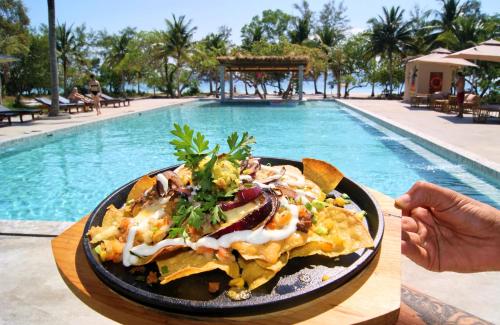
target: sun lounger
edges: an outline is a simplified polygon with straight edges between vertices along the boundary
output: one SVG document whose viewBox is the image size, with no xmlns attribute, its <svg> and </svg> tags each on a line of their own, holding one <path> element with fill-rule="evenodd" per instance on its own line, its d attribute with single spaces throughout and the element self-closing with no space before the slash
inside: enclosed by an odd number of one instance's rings
<svg viewBox="0 0 500 325">
<path fill-rule="evenodd" d="M 75 108 L 78 113 L 79 108 L 84 107 L 80 104 L 72 104 L 74 103 L 66 104 L 60 103 L 59 106 L 59 108 L 71 114 L 71 109 L 74 108 Z M 41 97 L 39 97 L 35 98 L 35 102 L 36 101 L 44 106 L 48 108 L 52 107 L 52 102 L 50 99 Z"/>
<path fill-rule="evenodd" d="M 475 109 L 479 107 L 480 101 L 480 97 L 477 95 L 469 93 L 466 93 L 464 99 L 463 108 L 464 106 L 464 112 L 469 111 L 469 112 L 473 112 L 474 110 Z"/>
<path fill-rule="evenodd" d="M 19 109 L 11 110 L 1 105 L 0 106 L 0 115 L 8 118 L 9 122 L 9 126 L 11 123 L 11 117 L 16 116 L 20 117 L 19 118 L 21 123 L 25 122 L 23 121 L 23 115 L 31 115 L 33 121 L 35 118 L 35 114 L 41 114 L 42 110 L 38 109 Z"/>
<path fill-rule="evenodd" d="M 79 100 L 77 101 L 71 101 L 70 99 L 60 96 L 59 95 L 59 100 L 60 104 L 67 105 L 77 105 L 77 113 L 80 106 L 85 112 L 87 111 L 87 107 L 90 107 L 92 110 L 92 105 L 84 101 Z"/>
<path fill-rule="evenodd" d="M 486 123 L 488 118 L 491 117 L 491 113 L 497 113 L 497 117 L 500 118 L 500 105 L 478 105 L 472 108 L 473 117 L 473 121 L 477 123 Z"/>
<path fill-rule="evenodd" d="M 105 106 L 106 105 L 109 104 L 113 104 L 118 103 L 119 107 L 122 102 L 123 104 L 123 106 L 130 105 L 130 99 L 126 98 L 115 98 L 105 94 L 101 93 L 100 96 L 104 101 Z"/>
<path fill-rule="evenodd" d="M 1 122 L 5 119 L 7 119 L 7 124 L 10 125 L 12 124 L 11 118 L 15 116 L 19 116 L 19 114 L 7 112 L 0 112 L 0 122 Z"/>
</svg>

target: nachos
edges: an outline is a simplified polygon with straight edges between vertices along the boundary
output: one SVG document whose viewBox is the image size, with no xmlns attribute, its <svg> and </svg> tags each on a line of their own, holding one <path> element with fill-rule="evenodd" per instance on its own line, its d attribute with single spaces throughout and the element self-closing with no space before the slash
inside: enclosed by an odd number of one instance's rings
<svg viewBox="0 0 500 325">
<path fill-rule="evenodd" d="M 100 226 L 91 228 L 87 234 L 96 253 L 103 262 L 121 263 L 133 271 L 146 264 L 155 263 L 158 272 L 150 272 L 146 279 L 148 283 L 166 283 L 195 274 L 215 270 L 222 270 L 231 278 L 228 296 L 234 300 L 245 299 L 246 293 L 268 282 L 293 258 L 318 254 L 332 257 L 353 253 L 359 249 L 373 247 L 373 240 L 363 222 L 364 213 L 352 211 L 344 207 L 350 200 L 347 195 L 327 198 L 326 194 L 332 192 L 343 178 L 342 173 L 326 162 L 308 158 L 302 159 L 304 172 L 291 165 L 268 166 L 250 154 L 255 139 L 247 133 L 230 135 L 227 140 L 228 152 L 220 154 L 220 145 L 210 148 L 208 140 L 200 133 L 195 133 L 187 124 L 182 127 L 176 124 L 172 134 L 176 137 L 170 143 L 174 146 L 176 158 L 183 163 L 180 167 L 152 176 L 143 176 L 133 186 L 124 205 L 120 207 L 109 206 Z M 221 290 L 217 283 L 209 283 L 209 290 L 215 292 Z"/>
</svg>

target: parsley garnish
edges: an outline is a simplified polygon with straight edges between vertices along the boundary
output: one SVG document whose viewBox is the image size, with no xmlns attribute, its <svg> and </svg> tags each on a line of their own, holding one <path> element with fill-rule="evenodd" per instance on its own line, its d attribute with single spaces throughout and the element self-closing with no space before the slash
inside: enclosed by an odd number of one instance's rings
<svg viewBox="0 0 500 325">
<path fill-rule="evenodd" d="M 176 208 L 173 218 L 173 225 L 169 232 L 169 238 L 175 238 L 185 234 L 185 225 L 193 226 L 196 229 L 201 229 L 204 223 L 216 224 L 226 220 L 226 216 L 217 204 L 221 200 L 229 197 L 235 193 L 233 192 L 226 193 L 219 190 L 214 184 L 213 169 L 218 159 L 222 157 L 230 162 L 239 168 L 241 162 L 251 155 L 251 145 L 255 143 L 255 138 L 246 132 L 240 138 L 236 132 L 232 133 L 226 140 L 230 151 L 226 154 L 219 156 L 220 145 L 217 145 L 210 151 L 209 142 L 200 132 L 196 132 L 187 125 L 174 124 L 174 128 L 171 132 L 176 138 L 169 142 L 174 146 L 176 152 L 173 154 L 192 171 L 192 184 L 198 187 L 196 193 L 189 202 L 186 198 L 181 198 Z"/>
</svg>

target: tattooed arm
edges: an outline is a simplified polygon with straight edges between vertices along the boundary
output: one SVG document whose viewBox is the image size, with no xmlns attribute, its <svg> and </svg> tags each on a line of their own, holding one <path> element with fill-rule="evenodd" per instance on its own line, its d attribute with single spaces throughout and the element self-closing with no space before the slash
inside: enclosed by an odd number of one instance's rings
<svg viewBox="0 0 500 325">
<path fill-rule="evenodd" d="M 480 325 L 492 324 L 473 315 L 450 305 L 444 303 L 436 299 L 407 287 L 403 285 L 401 290 L 402 300 L 402 304 L 398 324 L 404 325 L 409 324 L 415 325 L 422 324 L 460 324 L 467 325 L 471 324 Z"/>
</svg>

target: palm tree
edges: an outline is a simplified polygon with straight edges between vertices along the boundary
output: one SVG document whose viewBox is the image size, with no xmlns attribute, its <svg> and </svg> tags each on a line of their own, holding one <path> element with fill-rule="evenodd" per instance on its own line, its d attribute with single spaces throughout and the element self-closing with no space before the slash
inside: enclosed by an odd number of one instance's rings
<svg viewBox="0 0 500 325">
<path fill-rule="evenodd" d="M 431 49 L 432 43 L 432 39 L 429 35 L 430 17 L 432 13 L 432 10 L 422 10 L 417 4 L 410 12 L 410 30 L 412 31 L 411 40 L 409 44 L 407 54 L 412 55 L 427 54 Z"/>
<path fill-rule="evenodd" d="M 439 0 L 442 4 L 442 8 L 435 11 L 436 19 L 432 21 L 429 28 L 433 32 L 429 35 L 433 42 L 434 46 L 442 46 L 448 48 L 456 48 L 457 43 L 456 34 L 456 20 L 464 14 L 464 11 L 468 2 L 461 4 L 459 0 Z"/>
<path fill-rule="evenodd" d="M 191 20 L 186 22 L 184 14 L 177 19 L 174 14 L 171 21 L 166 19 L 167 29 L 167 34 L 168 36 L 166 44 L 166 48 L 172 55 L 176 62 L 176 71 L 177 93 L 177 97 L 181 97 L 181 91 L 180 78 L 182 65 L 187 55 L 187 53 L 192 44 L 191 40 L 197 27 L 191 27 Z"/>
<path fill-rule="evenodd" d="M 348 28 L 349 19 L 345 16 L 346 8 L 341 1 L 337 8 L 335 5 L 335 0 L 333 0 L 325 4 L 319 16 L 319 23 L 316 29 L 316 36 L 320 43 L 320 48 L 322 49 L 326 56 L 330 58 L 330 53 L 337 44 L 345 38 L 345 34 Z M 323 91 L 323 98 L 327 98 L 326 92 L 327 88 L 328 70 L 328 64 L 327 64 L 323 73 L 324 80 Z"/>
<path fill-rule="evenodd" d="M 392 68 L 394 54 L 402 54 L 405 47 L 407 46 L 411 39 L 410 22 L 405 22 L 403 19 L 404 10 L 399 7 L 393 7 L 389 10 L 385 7 L 383 7 L 383 16 L 378 16 L 378 18 L 373 18 L 368 21 L 371 26 L 370 39 L 372 55 L 379 55 L 386 56 L 388 60 L 389 80 L 389 92 L 392 96 L 393 86 L 393 66 Z"/>
<path fill-rule="evenodd" d="M 258 16 L 255 16 L 250 23 L 243 26 L 241 30 L 242 46 L 243 49 L 250 50 L 253 44 L 261 41 L 266 40 L 265 35 L 264 27 Z"/>
<path fill-rule="evenodd" d="M 312 29 L 313 25 L 313 13 L 310 8 L 309 4 L 306 0 L 302 0 L 301 4 L 294 4 L 294 8 L 299 11 L 300 15 L 293 18 L 294 31 L 293 29 L 290 33 L 291 42 L 297 44 L 301 44 L 308 39 Z"/>
<path fill-rule="evenodd" d="M 62 66 L 63 72 L 63 87 L 64 91 L 67 91 L 68 65 L 71 64 L 71 57 L 74 55 L 77 48 L 75 35 L 73 32 L 72 25 L 67 28 L 66 23 L 57 26 L 56 35 L 56 46 Z"/>
<path fill-rule="evenodd" d="M 49 116 L 55 116 L 59 115 L 59 87 L 58 80 L 57 61 L 56 42 L 55 19 L 55 7 L 54 0 L 47 0 L 48 6 L 48 16 L 49 20 L 48 24 L 49 30 L 48 34 L 49 36 L 49 56 L 51 75 L 51 94 L 52 104 L 49 110 Z"/>
<path fill-rule="evenodd" d="M 104 63 L 113 71 L 119 75 L 120 79 L 120 87 L 122 92 L 125 93 L 125 74 L 127 69 L 126 58 L 127 60 L 128 50 L 129 44 L 133 38 L 135 34 L 135 29 L 128 27 L 121 31 L 120 31 L 119 35 L 114 35 L 109 38 L 108 41 L 111 47 L 107 53 Z"/>
</svg>

